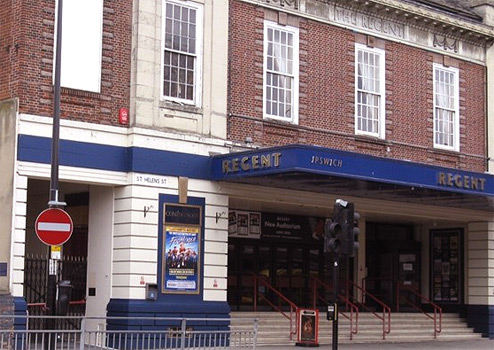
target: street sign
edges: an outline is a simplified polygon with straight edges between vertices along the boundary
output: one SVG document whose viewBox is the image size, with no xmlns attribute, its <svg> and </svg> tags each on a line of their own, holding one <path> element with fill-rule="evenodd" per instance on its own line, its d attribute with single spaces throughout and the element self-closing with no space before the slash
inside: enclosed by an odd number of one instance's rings
<svg viewBox="0 0 494 350">
<path fill-rule="evenodd" d="M 49 208 L 40 213 L 35 223 L 35 230 L 39 239 L 44 243 L 51 246 L 64 244 L 70 237 L 73 231 L 73 223 L 71 218 L 68 213 L 61 209 L 55 208 Z"/>
</svg>

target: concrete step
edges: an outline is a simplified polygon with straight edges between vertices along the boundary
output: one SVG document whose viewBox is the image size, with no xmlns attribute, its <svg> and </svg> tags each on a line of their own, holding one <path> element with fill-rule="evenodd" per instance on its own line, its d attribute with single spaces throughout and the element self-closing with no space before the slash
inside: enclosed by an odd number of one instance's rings
<svg viewBox="0 0 494 350">
<path fill-rule="evenodd" d="M 391 319 L 391 332 L 385 335 L 385 340 L 383 340 L 382 321 L 371 313 L 359 312 L 358 333 L 350 336 L 350 320 L 340 316 L 338 331 L 338 341 L 342 343 L 367 343 L 384 342 L 412 342 L 430 340 L 434 339 L 433 321 L 421 313 L 393 313 Z M 289 320 L 280 313 L 272 312 L 232 312 L 231 317 L 231 327 L 235 330 L 251 329 L 253 319 L 258 319 L 258 345 L 293 345 L 298 340 L 295 333 L 290 340 L 289 332 L 290 326 Z M 442 332 L 436 335 L 438 340 L 465 340 L 480 339 L 481 335 L 476 333 L 456 314 L 443 314 L 442 321 Z M 320 312 L 318 332 L 319 344 L 332 344 L 332 322 L 327 320 L 325 314 Z"/>
</svg>

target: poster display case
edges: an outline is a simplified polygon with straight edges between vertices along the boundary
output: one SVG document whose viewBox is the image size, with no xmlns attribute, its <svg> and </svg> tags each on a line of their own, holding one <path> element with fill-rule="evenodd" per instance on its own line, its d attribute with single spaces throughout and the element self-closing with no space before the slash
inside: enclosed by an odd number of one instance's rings
<svg viewBox="0 0 494 350">
<path fill-rule="evenodd" d="M 432 301 L 438 303 L 446 303 L 457 304 L 462 302 L 463 292 L 463 229 L 450 229 L 448 230 L 432 230 L 430 235 L 431 239 L 431 267 Z"/>
</svg>

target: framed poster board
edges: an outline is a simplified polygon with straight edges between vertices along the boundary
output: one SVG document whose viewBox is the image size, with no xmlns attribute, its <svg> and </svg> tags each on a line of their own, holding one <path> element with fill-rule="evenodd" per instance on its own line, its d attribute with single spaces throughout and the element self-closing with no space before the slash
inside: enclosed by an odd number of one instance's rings
<svg viewBox="0 0 494 350">
<path fill-rule="evenodd" d="M 430 244 L 431 258 L 431 281 L 432 301 L 439 303 L 452 303 L 456 304 L 462 302 L 463 294 L 463 229 L 449 229 L 447 230 L 430 230 L 430 236 L 431 240 Z"/>
<path fill-rule="evenodd" d="M 199 294 L 200 286 L 201 249 L 202 213 L 202 208 L 198 206 L 183 205 L 164 203 L 164 215 L 162 247 L 162 293 L 189 294 Z"/>
</svg>

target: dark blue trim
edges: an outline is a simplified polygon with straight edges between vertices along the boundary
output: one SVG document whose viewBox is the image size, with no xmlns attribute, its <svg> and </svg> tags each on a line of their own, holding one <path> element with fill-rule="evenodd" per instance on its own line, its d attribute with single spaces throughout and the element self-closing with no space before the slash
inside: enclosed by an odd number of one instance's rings
<svg viewBox="0 0 494 350">
<path fill-rule="evenodd" d="M 138 147 L 122 147 L 74 141 L 60 140 L 60 165 L 124 172 L 137 172 L 161 175 L 180 176 L 217 181 L 240 181 L 244 178 L 298 172 L 356 179 L 451 192 L 492 197 L 494 193 L 494 176 L 490 174 L 466 171 L 378 157 L 307 145 L 293 145 L 221 155 L 212 157 Z M 26 135 L 18 135 L 18 161 L 24 161 L 51 164 L 51 138 Z M 253 157 L 264 155 L 272 157 L 276 153 L 280 164 L 276 166 L 252 166 Z M 248 170 L 242 170 L 240 165 L 237 170 L 233 170 L 231 165 L 234 160 L 240 161 L 247 158 Z M 229 162 L 231 171 L 224 172 L 224 162 Z M 475 178 L 482 182 L 475 188 L 471 185 Z M 454 179 L 459 179 L 463 186 L 456 186 Z M 441 185 L 440 176 L 444 177 Z"/>
<path fill-rule="evenodd" d="M 494 340 L 494 305 L 467 305 L 467 322 L 468 326 L 473 328 L 475 332 L 482 333 L 483 336 L 488 338 Z"/>
<path fill-rule="evenodd" d="M 130 162 L 130 154 L 128 149 L 121 147 L 64 140 L 60 140 L 59 151 L 59 161 L 60 165 L 106 170 L 127 172 L 131 171 Z M 51 164 L 51 138 L 40 137 L 25 135 L 19 135 L 18 142 L 18 160 L 47 164 Z"/>
<path fill-rule="evenodd" d="M 494 176 L 486 173 L 478 173 L 397 160 L 377 157 L 313 146 L 303 145 L 290 145 L 280 147 L 214 156 L 212 162 L 212 180 L 221 181 L 239 181 L 243 178 L 298 172 L 334 176 L 422 188 L 427 188 L 436 190 L 487 196 L 494 196 Z M 469 185 L 458 187 L 455 183 L 448 185 L 448 174 L 462 181 L 466 178 Z M 481 179 L 477 189 L 471 189 L 473 179 Z M 261 164 L 261 157 L 270 160 L 269 165 Z M 446 184 L 440 184 L 441 180 Z"/>
<path fill-rule="evenodd" d="M 111 299 L 107 307 L 107 315 L 114 317 L 168 317 L 173 318 L 177 317 L 182 318 L 229 318 L 230 308 L 227 302 L 211 302 L 201 300 L 201 302 L 197 303 L 170 301 L 163 299 L 156 301 L 128 299 Z M 136 325 L 138 320 L 129 319 L 124 322 Z M 167 294 L 166 297 L 171 296 Z"/>
<path fill-rule="evenodd" d="M 59 161 L 60 165 L 112 171 L 129 172 L 137 172 L 161 175 L 184 176 L 199 179 L 210 179 L 210 157 L 162 150 L 158 150 L 136 147 L 122 147 L 65 140 L 60 140 L 59 153 Z M 18 135 L 18 160 L 46 164 L 51 164 L 51 138 L 38 137 L 27 135 Z"/>
</svg>

